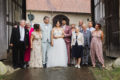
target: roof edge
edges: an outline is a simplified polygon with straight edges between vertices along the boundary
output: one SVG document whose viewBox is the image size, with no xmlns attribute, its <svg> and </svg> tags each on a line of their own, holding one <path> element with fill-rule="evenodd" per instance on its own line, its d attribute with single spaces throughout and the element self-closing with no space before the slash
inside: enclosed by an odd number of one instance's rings
<svg viewBox="0 0 120 80">
<path fill-rule="evenodd" d="M 45 12 L 53 12 L 51 13 L 56 12 L 67 13 L 71 13 L 84 14 L 91 14 L 91 11 L 90 13 L 88 12 L 89 13 L 85 12 L 74 12 L 62 11 L 55 11 L 43 10 L 32 10 L 28 9 L 25 11 L 30 11 L 39 12 L 37 11 L 42 12 L 42 11 Z"/>
</svg>

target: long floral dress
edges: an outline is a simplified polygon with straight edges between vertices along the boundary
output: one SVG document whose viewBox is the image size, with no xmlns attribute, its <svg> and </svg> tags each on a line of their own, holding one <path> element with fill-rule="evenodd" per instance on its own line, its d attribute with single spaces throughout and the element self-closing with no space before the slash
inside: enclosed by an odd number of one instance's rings
<svg viewBox="0 0 120 80">
<path fill-rule="evenodd" d="M 42 62 L 42 57 L 41 44 L 42 34 L 37 34 L 35 31 L 31 34 L 34 36 L 32 46 L 33 47 L 31 51 L 31 55 L 29 65 L 31 68 L 42 68 L 43 67 Z"/>
</svg>

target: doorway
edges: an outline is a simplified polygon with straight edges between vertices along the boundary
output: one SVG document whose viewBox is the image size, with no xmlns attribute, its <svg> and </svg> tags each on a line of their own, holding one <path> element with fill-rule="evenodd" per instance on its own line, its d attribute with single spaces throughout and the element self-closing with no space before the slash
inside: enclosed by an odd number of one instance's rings
<svg viewBox="0 0 120 80">
<path fill-rule="evenodd" d="M 67 25 L 69 25 L 69 18 L 67 16 L 63 15 L 56 15 L 53 19 L 53 26 L 55 26 L 56 21 L 60 21 L 61 24 L 62 22 L 62 20 L 66 20 Z"/>
</svg>

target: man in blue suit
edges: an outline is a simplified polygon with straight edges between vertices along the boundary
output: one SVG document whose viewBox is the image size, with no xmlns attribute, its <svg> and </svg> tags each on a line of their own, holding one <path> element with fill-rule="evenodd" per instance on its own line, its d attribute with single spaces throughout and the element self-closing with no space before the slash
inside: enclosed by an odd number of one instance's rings
<svg viewBox="0 0 120 80">
<path fill-rule="evenodd" d="M 42 33 L 42 46 L 43 60 L 43 66 L 45 69 L 47 62 L 47 57 L 48 49 L 50 48 L 51 38 L 52 25 L 50 24 L 49 23 L 49 17 L 47 16 L 46 15 L 43 19 L 44 23 L 40 24 Z"/>
</svg>

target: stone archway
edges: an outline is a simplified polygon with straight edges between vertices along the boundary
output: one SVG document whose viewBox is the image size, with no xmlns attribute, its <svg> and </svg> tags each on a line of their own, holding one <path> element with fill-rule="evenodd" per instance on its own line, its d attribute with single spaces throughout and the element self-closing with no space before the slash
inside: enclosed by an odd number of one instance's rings
<svg viewBox="0 0 120 80">
<path fill-rule="evenodd" d="M 53 26 L 55 26 L 56 21 L 60 21 L 61 24 L 62 22 L 63 19 L 66 20 L 68 26 L 69 24 L 69 18 L 67 16 L 63 15 L 56 15 L 53 19 Z"/>
</svg>

